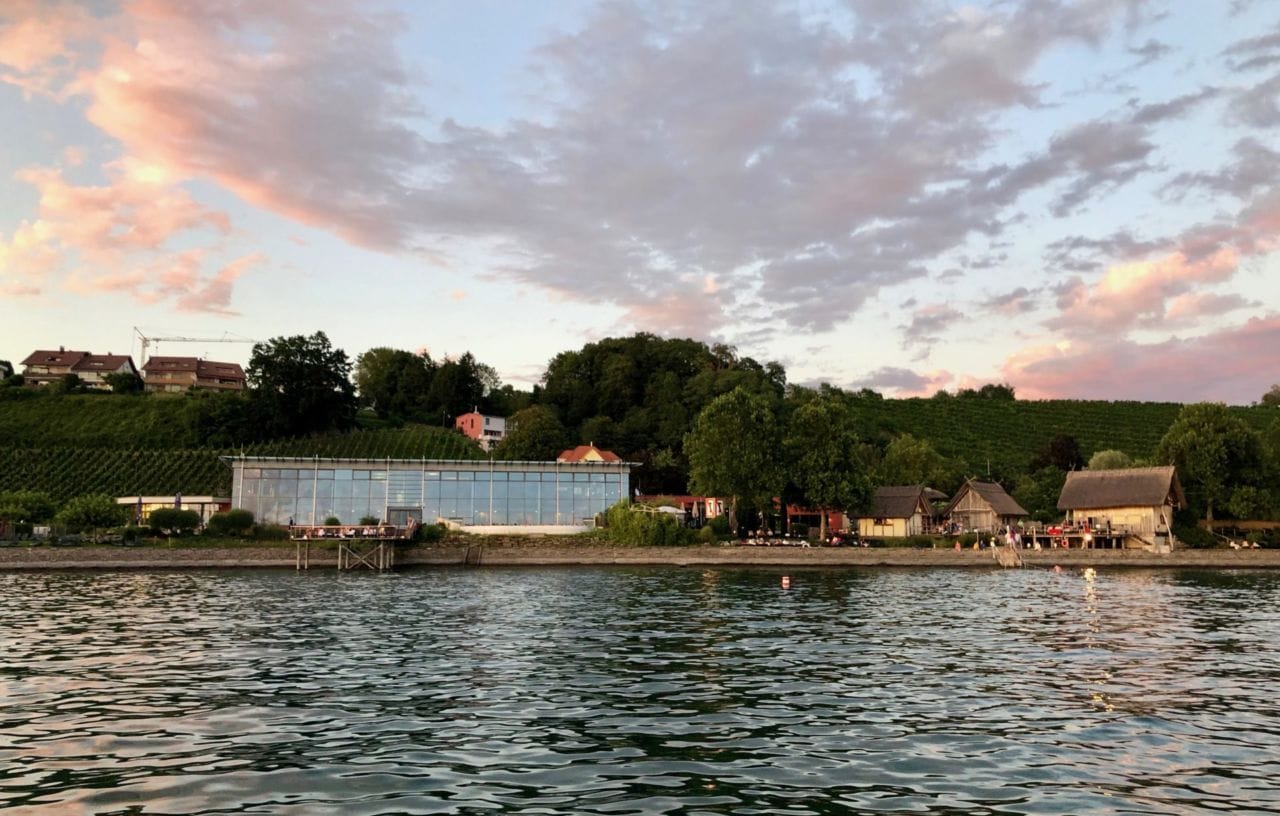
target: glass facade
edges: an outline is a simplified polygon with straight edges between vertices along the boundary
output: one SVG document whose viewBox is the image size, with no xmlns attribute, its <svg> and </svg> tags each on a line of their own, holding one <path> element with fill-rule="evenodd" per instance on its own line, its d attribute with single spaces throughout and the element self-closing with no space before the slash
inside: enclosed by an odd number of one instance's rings
<svg viewBox="0 0 1280 816">
<path fill-rule="evenodd" d="M 259 521 L 270 523 L 320 524 L 334 516 L 343 524 L 354 524 L 364 517 L 401 525 L 410 517 L 430 524 L 440 517 L 468 526 L 575 526 L 589 524 L 596 515 L 629 495 L 629 466 L 623 463 L 457 462 L 425 461 L 287 460 L 252 458 L 229 459 L 233 469 L 233 502 L 235 507 L 250 510 Z"/>
</svg>

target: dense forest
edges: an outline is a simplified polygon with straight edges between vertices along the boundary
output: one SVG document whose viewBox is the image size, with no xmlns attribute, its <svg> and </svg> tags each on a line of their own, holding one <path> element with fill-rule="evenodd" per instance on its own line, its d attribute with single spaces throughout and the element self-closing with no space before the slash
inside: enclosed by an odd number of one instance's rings
<svg viewBox="0 0 1280 816">
<path fill-rule="evenodd" d="M 697 488 L 740 495 L 720 457 L 758 458 L 753 475 L 771 479 L 741 486 L 745 506 L 765 495 L 858 511 L 876 484 L 926 483 L 949 494 L 970 476 L 1000 482 L 1035 516 L 1050 518 L 1065 471 L 1081 467 L 1178 463 L 1195 513 L 1270 518 L 1280 514 L 1280 408 L 1272 392 L 1254 406 L 1184 406 L 1172 403 L 1018 400 L 1012 386 L 998 384 L 912 399 L 888 399 L 875 392 L 789 384 L 783 366 L 742 356 L 731 347 L 643 334 L 602 340 L 551 358 L 541 383 L 527 392 L 502 384 L 493 369 L 468 354 L 438 361 L 423 353 L 376 347 L 352 359 L 319 334 L 275 339 L 255 346 L 247 371 L 250 388 L 242 393 L 143 394 L 135 383 L 119 382 L 115 394 L 87 393 L 74 381 L 38 391 L 22 387 L 20 374 L 0 385 L 0 491 L 38 490 L 60 501 L 92 491 L 118 495 L 227 492 L 230 472 L 218 457 L 231 454 L 460 459 L 486 456 L 478 446 L 451 429 L 454 416 L 472 410 L 509 417 L 509 435 L 492 454 L 501 459 L 548 459 L 569 446 L 589 441 L 637 463 L 633 485 L 646 494 L 685 493 Z"/>
</svg>

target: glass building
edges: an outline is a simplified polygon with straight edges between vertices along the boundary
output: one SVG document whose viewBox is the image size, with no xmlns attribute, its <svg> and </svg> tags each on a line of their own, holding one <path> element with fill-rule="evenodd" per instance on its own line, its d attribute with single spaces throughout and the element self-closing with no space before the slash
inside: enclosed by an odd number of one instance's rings
<svg viewBox="0 0 1280 816">
<path fill-rule="evenodd" d="M 266 457 L 225 457 L 233 470 L 232 505 L 253 512 L 255 519 L 267 523 L 321 524 L 332 516 L 344 524 L 355 524 L 366 515 L 391 524 L 405 524 L 410 518 L 430 524 L 441 518 L 467 526 L 581 526 L 591 524 L 596 514 L 629 496 L 630 464 L 622 462 L 533 462 L 434 460 L 305 459 Z"/>
</svg>

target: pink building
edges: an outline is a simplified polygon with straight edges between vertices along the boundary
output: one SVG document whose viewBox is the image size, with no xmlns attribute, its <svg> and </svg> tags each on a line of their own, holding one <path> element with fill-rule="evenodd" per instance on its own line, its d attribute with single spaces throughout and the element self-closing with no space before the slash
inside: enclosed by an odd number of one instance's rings
<svg viewBox="0 0 1280 816">
<path fill-rule="evenodd" d="M 488 451 L 506 436 L 506 419 L 501 417 L 481 415 L 477 410 L 469 413 L 458 416 L 455 421 L 455 427 L 467 436 L 479 442 L 482 448 Z"/>
</svg>

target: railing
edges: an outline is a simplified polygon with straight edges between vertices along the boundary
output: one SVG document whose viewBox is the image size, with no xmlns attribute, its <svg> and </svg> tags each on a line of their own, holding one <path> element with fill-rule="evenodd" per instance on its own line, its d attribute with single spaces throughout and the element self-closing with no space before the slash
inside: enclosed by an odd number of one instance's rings
<svg viewBox="0 0 1280 816">
<path fill-rule="evenodd" d="M 335 541 L 361 539 L 372 540 L 405 540 L 411 538 L 417 525 L 400 526 L 392 525 L 293 525 L 288 527 L 291 539 L 298 540 L 331 540 Z"/>
</svg>

